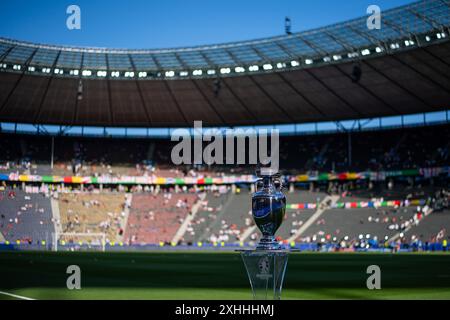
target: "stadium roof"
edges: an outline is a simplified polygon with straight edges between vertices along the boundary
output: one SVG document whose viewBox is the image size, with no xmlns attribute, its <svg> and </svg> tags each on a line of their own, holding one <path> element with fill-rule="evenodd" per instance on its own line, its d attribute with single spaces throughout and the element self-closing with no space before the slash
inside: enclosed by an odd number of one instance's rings
<svg viewBox="0 0 450 320">
<path fill-rule="evenodd" d="M 297 60 L 302 64 L 305 60 L 337 55 L 346 55 L 350 52 L 358 52 L 360 48 L 379 46 L 383 49 L 389 50 L 390 43 L 399 39 L 408 39 L 415 40 L 415 35 L 423 34 L 434 30 L 443 30 L 450 25 L 450 9 L 448 0 L 426 0 L 382 12 L 381 29 L 368 30 L 366 17 L 294 34 L 249 41 L 184 48 L 145 50 L 132 50 L 97 48 L 84 48 L 44 45 L 4 39 L 0 39 L 0 56 L 3 63 L 50 67 L 61 69 L 124 71 L 171 72 L 189 71 L 203 69 L 206 76 L 208 70 L 228 67 L 233 68 L 240 67 L 246 69 L 253 65 L 275 64 Z"/>
<path fill-rule="evenodd" d="M 381 29 L 368 31 L 366 17 L 300 33 L 251 41 L 187 48 L 148 50 L 124 50 L 92 48 L 77 48 L 34 44 L 0 38 L 0 121 L 68 125 L 169 127 L 192 126 L 193 120 L 202 120 L 209 126 L 276 124 L 357 119 L 445 110 L 449 108 L 450 94 L 450 29 L 450 0 L 426 0 L 382 12 Z"/>
</svg>

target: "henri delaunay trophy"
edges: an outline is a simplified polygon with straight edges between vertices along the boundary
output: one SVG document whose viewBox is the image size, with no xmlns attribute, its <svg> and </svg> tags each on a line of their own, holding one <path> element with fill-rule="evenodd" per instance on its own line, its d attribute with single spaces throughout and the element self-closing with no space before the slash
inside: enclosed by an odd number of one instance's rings
<svg viewBox="0 0 450 320">
<path fill-rule="evenodd" d="M 286 208 L 286 198 L 282 191 L 282 184 L 280 175 L 271 169 L 262 167 L 259 171 L 259 176 L 256 182 L 256 190 L 252 195 L 252 215 L 255 223 L 261 232 L 262 236 L 255 250 L 240 250 L 241 254 L 250 282 L 254 299 L 272 299 L 276 300 L 281 299 L 281 293 L 288 260 L 288 251 L 284 249 L 275 239 L 275 234 L 281 225 L 284 219 Z"/>
</svg>

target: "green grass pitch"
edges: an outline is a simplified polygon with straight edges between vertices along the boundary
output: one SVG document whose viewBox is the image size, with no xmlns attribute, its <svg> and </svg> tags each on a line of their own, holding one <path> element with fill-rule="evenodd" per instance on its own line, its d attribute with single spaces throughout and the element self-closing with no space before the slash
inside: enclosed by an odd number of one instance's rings
<svg viewBox="0 0 450 320">
<path fill-rule="evenodd" d="M 124 252 L 110 253 L 95 253 L 9 252 L 0 252 L 0 293 L 0 299 L 14 299 L 5 293 L 36 299 L 251 299 L 250 286 L 239 253 L 225 253 L 159 252 L 137 253 Z M 295 253 L 290 255 L 283 291 L 282 299 L 450 299 L 450 254 L 427 253 L 421 254 L 321 253 Z M 368 290 L 366 286 L 367 277 L 366 268 L 373 263 L 381 267 L 381 290 Z M 67 290 L 66 285 L 67 276 L 66 271 L 68 266 L 74 264 L 81 268 L 81 290 Z"/>
</svg>

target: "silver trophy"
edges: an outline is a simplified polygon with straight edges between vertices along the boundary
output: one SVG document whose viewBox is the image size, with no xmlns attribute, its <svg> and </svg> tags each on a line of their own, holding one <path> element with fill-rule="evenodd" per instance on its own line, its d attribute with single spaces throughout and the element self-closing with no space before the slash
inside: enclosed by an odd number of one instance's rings
<svg viewBox="0 0 450 320">
<path fill-rule="evenodd" d="M 255 223 L 262 233 L 262 238 L 257 246 L 257 250 L 277 250 L 282 249 L 275 239 L 275 234 L 281 225 L 285 216 L 286 206 L 286 198 L 282 191 L 282 184 L 279 175 L 268 171 L 261 170 L 260 177 L 257 181 L 257 187 L 256 191 L 252 196 L 252 215 Z"/>
<path fill-rule="evenodd" d="M 280 299 L 284 277 L 287 265 L 289 251 L 284 249 L 275 239 L 275 234 L 281 225 L 284 219 L 286 207 L 286 198 L 282 191 L 282 183 L 279 175 L 266 169 L 261 169 L 259 176 L 256 182 L 256 190 L 252 197 L 252 213 L 255 223 L 262 233 L 262 237 L 257 245 L 256 250 L 240 250 L 241 254 L 251 285 L 254 299 Z"/>
</svg>

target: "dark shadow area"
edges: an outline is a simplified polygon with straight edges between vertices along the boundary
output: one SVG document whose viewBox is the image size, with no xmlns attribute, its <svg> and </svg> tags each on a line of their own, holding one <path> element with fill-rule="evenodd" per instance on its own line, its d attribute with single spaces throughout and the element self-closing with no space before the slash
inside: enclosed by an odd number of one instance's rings
<svg viewBox="0 0 450 320">
<path fill-rule="evenodd" d="M 208 289 L 250 289 L 249 284 L 242 261 L 238 254 L 180 253 L 63 253 L 37 252 L 1 252 L 0 257 L 0 288 L 4 290 L 39 287 L 56 288 L 66 288 L 66 281 L 69 276 L 66 272 L 68 265 L 78 265 L 81 269 L 81 280 L 83 288 L 95 287 L 100 288 L 142 288 L 155 289 L 159 288 L 176 289 L 191 288 Z M 366 288 L 366 281 L 369 276 L 366 272 L 368 265 L 378 265 L 381 269 L 382 288 L 450 288 L 450 255 L 440 254 L 399 254 L 395 255 L 379 254 L 290 254 L 284 288 L 291 290 L 346 288 Z"/>
</svg>

